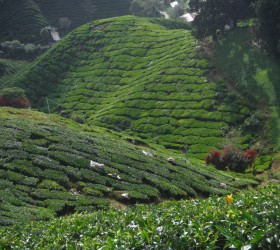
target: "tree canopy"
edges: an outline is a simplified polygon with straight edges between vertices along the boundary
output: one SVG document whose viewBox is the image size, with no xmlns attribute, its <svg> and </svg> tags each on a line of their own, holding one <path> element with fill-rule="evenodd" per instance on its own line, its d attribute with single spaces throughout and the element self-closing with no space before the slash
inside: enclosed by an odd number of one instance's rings
<svg viewBox="0 0 280 250">
<path fill-rule="evenodd" d="M 195 34 L 196 34 L 198 38 L 204 38 L 208 36 L 212 36 L 213 40 L 216 41 L 217 39 L 217 33 L 218 31 L 223 32 L 227 20 L 223 7 L 223 0 L 213 0 L 209 1 L 201 0 L 191 0 L 189 4 L 190 9 L 192 12 L 196 12 L 198 14 L 195 19 L 193 23 L 195 28 Z"/>
<path fill-rule="evenodd" d="M 227 16 L 233 23 L 233 27 L 236 27 L 237 25 L 237 21 L 241 19 L 247 18 L 251 14 L 252 10 L 251 5 L 252 0 L 224 0 L 224 6 L 223 4 L 224 12 Z"/>
<path fill-rule="evenodd" d="M 256 20 L 255 35 L 263 49 L 264 49 L 269 53 L 279 57 L 280 55 L 280 0 L 257 0 L 255 7 L 256 15 L 257 19 Z"/>
</svg>

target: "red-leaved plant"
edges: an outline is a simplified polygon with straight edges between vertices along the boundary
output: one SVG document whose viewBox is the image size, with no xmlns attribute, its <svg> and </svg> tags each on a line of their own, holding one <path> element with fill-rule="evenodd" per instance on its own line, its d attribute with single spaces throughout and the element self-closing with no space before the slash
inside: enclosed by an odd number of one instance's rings
<svg viewBox="0 0 280 250">
<path fill-rule="evenodd" d="M 19 108 L 30 108 L 30 104 L 26 97 L 24 90 L 20 88 L 16 87 L 13 87 L 9 88 L 5 88 L 0 90 L 0 106 L 7 106 Z"/>
<path fill-rule="evenodd" d="M 238 148 L 234 146 L 228 146 L 223 148 L 222 152 L 220 152 L 216 150 L 211 150 L 205 160 L 206 164 L 210 164 L 214 165 L 217 169 L 224 170 L 228 169 L 232 171 L 241 172 L 245 172 L 246 168 L 251 167 L 254 162 L 254 161 L 257 156 L 257 151 L 254 149 L 249 149 L 245 151 L 243 151 Z"/>
<path fill-rule="evenodd" d="M 29 108 L 30 106 L 30 104 L 28 100 L 27 99 L 17 98 L 11 98 L 11 99 L 1 96 L 0 97 L 0 106 L 6 106 L 20 108 Z"/>
</svg>

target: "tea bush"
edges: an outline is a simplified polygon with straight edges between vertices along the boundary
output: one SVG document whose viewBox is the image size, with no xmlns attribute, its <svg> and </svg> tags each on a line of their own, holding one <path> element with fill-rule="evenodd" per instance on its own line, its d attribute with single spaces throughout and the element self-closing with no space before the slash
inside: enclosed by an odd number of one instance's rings
<svg viewBox="0 0 280 250">
<path fill-rule="evenodd" d="M 279 211 L 280 193 L 279 186 L 268 186 L 253 191 L 244 191 L 233 195 L 233 199 L 230 204 L 226 204 L 226 197 L 217 197 L 213 196 L 207 199 L 195 199 L 176 202 L 172 201 L 166 202 L 156 205 L 140 205 L 122 210 L 110 210 L 91 213 L 76 214 L 65 218 L 52 220 L 43 224 L 37 222 L 27 223 L 23 226 L 5 227 L 0 228 L 0 246 L 4 249 L 38 249 L 42 248 L 55 249 L 61 248 L 92 249 L 144 249 L 184 249 L 188 248 L 195 249 L 227 249 L 231 248 L 242 249 L 278 249 L 280 245 L 279 233 L 280 227 L 280 215 Z"/>
<path fill-rule="evenodd" d="M 89 125 L 96 125 L 142 137 L 147 139 L 151 137 L 161 137 L 160 143 L 167 148 L 173 148 L 179 150 L 184 146 L 182 141 L 176 140 L 177 136 L 188 136 L 197 134 L 190 143 L 195 149 L 205 137 L 214 138 L 212 147 L 219 148 L 221 144 L 217 143 L 224 135 L 223 127 L 233 127 L 244 121 L 249 114 L 250 110 L 241 97 L 231 93 L 227 93 L 226 85 L 222 83 L 208 82 L 207 75 L 209 70 L 207 60 L 199 55 L 199 48 L 189 29 L 173 29 L 182 23 L 170 20 L 161 21 L 130 16 L 117 17 L 119 18 L 99 20 L 83 26 L 77 29 L 66 37 L 55 47 L 43 55 L 36 63 L 30 72 L 27 71 L 17 79 L 17 84 L 28 90 L 28 96 L 37 108 L 46 111 L 45 95 L 51 100 L 51 112 L 58 112 L 64 116 Z M 189 152 L 194 156 L 200 158 L 209 151 L 206 147 Z M 190 128 L 181 124 L 182 119 L 188 124 L 195 124 Z M 174 140 L 164 140 L 173 136 Z M 205 125 L 210 130 L 205 130 Z M 66 59 L 61 55 L 67 55 Z M 97 29 L 93 27 L 102 27 Z"/>
</svg>

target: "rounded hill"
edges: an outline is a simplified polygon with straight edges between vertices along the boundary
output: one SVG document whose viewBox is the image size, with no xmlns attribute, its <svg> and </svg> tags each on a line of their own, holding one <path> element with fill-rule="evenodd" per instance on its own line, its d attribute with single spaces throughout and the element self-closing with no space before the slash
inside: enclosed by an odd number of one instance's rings
<svg viewBox="0 0 280 250">
<path fill-rule="evenodd" d="M 238 95 L 227 92 L 225 84 L 213 82 L 208 79 L 209 67 L 207 60 L 201 56 L 197 42 L 188 29 L 188 25 L 180 22 L 155 19 L 148 19 L 129 16 L 125 16 L 96 21 L 82 26 L 69 34 L 53 48 L 38 59 L 29 70 L 18 79 L 17 83 L 26 89 L 29 97 L 34 106 L 47 112 L 47 97 L 49 101 L 51 112 L 57 112 L 66 117 L 78 117 L 88 124 L 101 126 L 139 136 L 151 140 L 168 148 L 186 150 L 195 157 L 204 158 L 210 149 L 223 147 L 224 141 L 224 133 L 230 128 L 242 123 L 250 111 L 244 100 Z M 237 140 L 238 147 L 246 148 L 250 142 L 250 135 L 246 135 Z"/>
<path fill-rule="evenodd" d="M 0 41 L 11 40 L 15 39 L 24 42 L 41 43 L 42 41 L 40 34 L 41 29 L 47 26 L 52 26 L 58 28 L 58 31 L 63 35 L 77 27 L 90 21 L 105 18 L 124 15 L 128 14 L 130 5 L 130 0 L 51 0 L 47 1 L 41 0 L 2 0 L 0 3 Z"/>
<path fill-rule="evenodd" d="M 0 185 L 1 189 L 0 198 L 0 225 L 7 225 L 15 223 L 21 223 L 31 220 L 44 220 L 80 211 L 91 211 L 101 208 L 107 208 L 111 205 L 117 207 L 140 202 L 144 203 L 158 202 L 164 199 L 175 199 L 193 197 L 198 195 L 223 194 L 236 191 L 238 189 L 257 182 L 244 176 L 220 172 L 210 167 L 206 167 L 198 161 L 192 160 L 186 162 L 178 158 L 176 162 L 171 163 L 166 160 L 168 156 L 155 150 L 126 142 L 100 128 L 88 128 L 70 120 L 29 110 L 1 107 L 0 126 Z M 220 188 L 220 183 L 227 183 L 227 190 Z"/>
</svg>

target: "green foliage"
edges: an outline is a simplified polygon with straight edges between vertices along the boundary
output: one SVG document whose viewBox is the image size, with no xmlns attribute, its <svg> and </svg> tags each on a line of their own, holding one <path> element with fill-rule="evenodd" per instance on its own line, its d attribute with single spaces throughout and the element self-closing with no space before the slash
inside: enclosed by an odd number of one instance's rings
<svg viewBox="0 0 280 250">
<path fill-rule="evenodd" d="M 279 28 L 280 24 L 280 20 L 279 16 L 280 6 L 279 1 L 271 0 L 266 1 L 262 0 L 257 0 L 255 4 L 256 20 L 256 26 L 255 30 L 256 36 L 261 45 L 263 49 L 272 54 L 279 57 L 280 53 L 280 32 Z"/>
<path fill-rule="evenodd" d="M 160 200 L 161 198 L 174 199 L 197 196 L 199 194 L 224 194 L 224 190 L 219 190 L 219 182 L 228 183 L 228 190 L 232 192 L 239 187 L 238 183 L 231 185 L 232 178 L 207 167 L 199 162 L 190 160 L 186 162 L 178 157 L 175 166 L 167 161 L 167 151 L 163 153 L 159 152 L 157 157 L 145 156 L 143 150 L 148 152 L 152 149 L 140 147 L 141 140 L 134 145 L 128 142 L 123 142 L 120 137 L 115 137 L 103 129 L 95 127 L 86 127 L 72 120 L 28 110 L 8 108 L 1 108 L 0 123 L 0 185 L 1 191 L 0 221 L 1 225 L 22 223 L 26 220 L 46 220 L 57 215 L 61 216 L 78 211 L 91 211 L 109 207 L 108 199 L 114 199 L 127 204 L 133 204 L 141 202 L 147 203 Z M 256 181 L 240 177 L 241 187 L 257 184 Z M 90 167 L 90 160 L 104 164 L 104 168 Z M 210 149 L 206 146 L 205 150 L 202 145 L 190 149 L 198 153 Z M 173 144 L 171 136 L 164 138 L 168 142 L 167 147 Z M 128 193 L 128 198 L 122 197 L 123 193 Z M 114 177 L 113 173 L 119 175 L 120 179 Z M 161 129 L 168 130 L 163 124 Z M 82 132 L 87 128 L 88 132 Z M 163 140 L 159 136 L 158 141 Z M 180 142 L 180 135 L 177 140 Z M 25 212 L 21 213 L 24 207 Z M 161 119 L 164 124 L 165 120 Z"/>
<path fill-rule="evenodd" d="M 279 147 L 278 137 L 279 131 L 279 114 L 278 109 L 279 101 L 279 85 L 276 83 L 280 81 L 278 72 L 280 68 L 279 61 L 261 52 L 256 45 L 251 42 L 253 38 L 247 27 L 243 28 L 239 28 L 227 34 L 226 39 L 221 40 L 215 49 L 215 58 L 214 62 L 216 67 L 219 67 L 226 78 L 234 82 L 234 87 L 239 89 L 240 92 L 244 92 L 252 107 L 256 107 L 255 113 L 251 108 L 250 111 L 250 115 L 245 121 L 243 125 L 245 131 L 256 131 L 254 138 L 256 141 L 261 140 L 260 136 L 265 135 L 266 140 L 270 141 L 273 145 Z"/>
<path fill-rule="evenodd" d="M 5 88 L 0 90 L 0 96 L 7 98 L 26 98 L 25 91 L 23 89 L 16 87 L 12 87 L 10 88 Z"/>
<path fill-rule="evenodd" d="M 196 12 L 198 14 L 195 18 L 193 24 L 195 28 L 195 33 L 197 37 L 201 39 L 211 35 L 214 41 L 217 41 L 217 32 L 224 33 L 224 27 L 227 21 L 227 18 L 225 14 L 223 9 L 224 1 L 222 0 L 214 0 L 210 1 L 198 0 L 191 0 L 189 4 L 190 8 L 192 12 Z"/>
<path fill-rule="evenodd" d="M 132 208 L 128 208 L 122 211 L 116 210 L 101 211 L 89 214 L 77 214 L 57 220 L 52 220 L 43 224 L 36 222 L 19 227 L 11 227 L 1 228 L 0 244 L 2 248 L 34 249 L 42 247 L 50 249 L 59 249 L 65 247 L 69 249 L 76 248 L 89 249 L 141 249 L 145 248 L 150 249 L 184 249 L 188 248 L 201 249 L 225 249 L 230 248 L 245 249 L 249 248 L 256 249 L 276 249 L 280 247 L 279 235 L 280 225 L 279 203 L 280 191 L 279 186 L 268 186 L 254 191 L 246 191 L 233 195 L 233 200 L 231 204 L 226 204 L 226 197 L 211 197 L 207 199 L 194 200 L 188 200 L 177 202 L 165 202 L 158 205 L 138 205 Z"/>
<path fill-rule="evenodd" d="M 0 41 L 11 40 L 18 40 L 22 42 L 42 42 L 40 35 L 40 32 L 44 27 L 51 26 L 57 27 L 59 32 L 62 36 L 66 35 L 68 32 L 85 23 L 95 20 L 111 17 L 125 15 L 129 13 L 130 0 L 118 0 L 114 1 L 110 0 L 105 0 L 101 1 L 97 0 L 84 1 L 74 0 L 52 0 L 48 1 L 40 0 L 23 0 L 19 3 L 12 1 L 5 1 L 1 3 L 0 14 Z"/>
<path fill-rule="evenodd" d="M 182 149 L 188 136 L 196 135 L 189 143 L 194 150 L 189 153 L 203 159 L 209 150 L 210 141 L 214 143 L 212 147 L 221 148 L 221 139 L 225 133 L 220 129 L 226 126 L 231 127 L 243 122 L 251 110 L 243 99 L 227 91 L 223 83 L 208 82 L 206 77 L 209 70 L 208 61 L 199 54 L 199 49 L 196 42 L 188 28 L 179 21 L 160 19 L 146 19 L 130 16 L 125 16 L 112 19 L 105 19 L 85 25 L 76 30 L 64 39 L 55 47 L 38 59 L 32 70 L 25 72 L 16 83 L 26 89 L 29 97 L 37 108 L 48 113 L 46 98 L 48 96 L 51 113 L 56 112 L 75 121 L 91 125 L 96 125 L 148 139 L 153 138 L 167 148 Z M 200 143 L 210 137 L 206 146 Z"/>
</svg>

